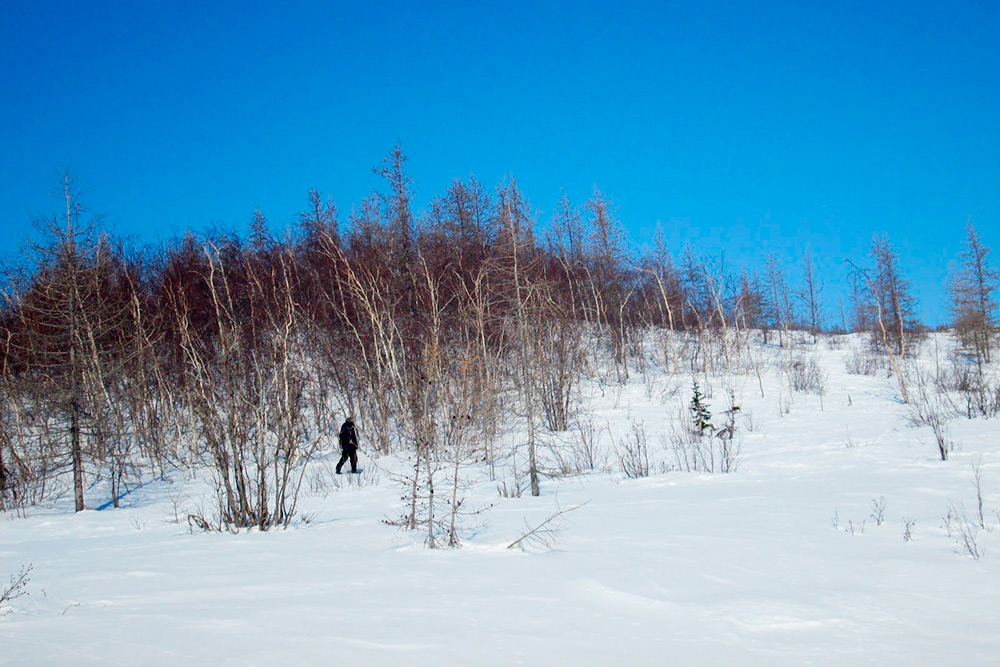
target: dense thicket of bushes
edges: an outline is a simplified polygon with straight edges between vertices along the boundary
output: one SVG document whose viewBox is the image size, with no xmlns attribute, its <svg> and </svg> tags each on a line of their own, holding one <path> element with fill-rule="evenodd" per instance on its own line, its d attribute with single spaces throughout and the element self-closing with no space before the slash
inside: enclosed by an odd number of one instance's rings
<svg viewBox="0 0 1000 667">
<path fill-rule="evenodd" d="M 359 415 L 372 448 L 412 458 L 410 527 L 435 523 L 425 516 L 427 490 L 447 466 L 484 459 L 492 471 L 505 460 L 494 446 L 505 414 L 524 423 L 525 473 L 538 493 L 537 432 L 566 429 L 571 422 L 573 390 L 583 373 L 600 373 L 619 383 L 652 362 L 676 372 L 743 371 L 751 366 L 746 343 L 756 331 L 773 332 L 784 346 L 790 329 L 822 330 L 821 293 L 808 261 L 807 290 L 793 293 L 781 265 L 772 255 L 759 275 L 727 266 L 690 248 L 675 262 L 661 240 L 642 258 L 629 251 L 612 203 L 598 191 L 579 208 L 563 198 L 546 238 L 538 238 L 532 209 L 513 179 L 489 190 L 473 179 L 455 182 L 417 217 L 402 152 L 397 146 L 376 170 L 385 184 L 342 222 L 333 203 L 312 190 L 297 226 L 287 237 L 273 238 L 262 215 L 255 211 L 249 236 L 190 233 L 167 246 L 130 252 L 85 221 L 71 178 L 62 183 L 66 212 L 41 223 L 45 239 L 25 264 L 8 270 L 0 319 L 0 501 L 6 510 L 73 490 L 78 510 L 84 508 L 86 485 L 98 479 L 109 481 L 114 504 L 138 480 L 173 467 L 209 463 L 215 475 L 219 507 L 206 521 L 230 528 L 284 526 L 293 516 L 305 465 L 348 413 Z M 904 356 L 907 333 L 914 330 L 911 299 L 887 239 L 877 239 L 871 268 L 857 270 L 856 322 L 874 332 L 874 341 L 896 356 Z M 983 329 L 969 334 L 981 358 L 992 345 L 995 307 L 987 290 L 985 311 L 962 316 Z"/>
</svg>

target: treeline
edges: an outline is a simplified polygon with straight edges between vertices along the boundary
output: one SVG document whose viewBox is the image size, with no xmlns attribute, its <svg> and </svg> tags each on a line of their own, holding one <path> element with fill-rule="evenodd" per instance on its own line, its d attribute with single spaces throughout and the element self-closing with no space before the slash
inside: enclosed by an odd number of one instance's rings
<svg viewBox="0 0 1000 667">
<path fill-rule="evenodd" d="M 675 372 L 747 372 L 754 364 L 751 339 L 787 346 L 796 328 L 817 335 L 824 330 L 822 287 L 807 254 L 798 291 L 775 256 L 768 255 L 760 272 L 739 271 L 691 249 L 675 259 L 660 234 L 650 252 L 638 258 L 628 249 L 611 201 L 597 191 L 581 208 L 562 198 L 545 238 L 537 237 L 535 213 L 512 178 L 491 190 L 474 180 L 457 180 L 417 217 L 404 155 L 398 145 L 376 168 L 384 187 L 357 206 L 342 225 L 335 204 L 315 191 L 308 192 L 308 207 L 289 236 L 275 239 L 260 212 L 255 212 L 247 239 L 230 234 L 187 235 L 168 246 L 131 252 L 89 223 L 69 177 L 61 183 L 65 211 L 40 223 L 45 235 L 30 262 L 9 271 L 0 316 L 0 504 L 7 510 L 73 491 L 77 510 L 83 510 L 89 483 L 108 482 L 113 505 L 140 479 L 179 466 L 212 466 L 219 507 L 198 519 L 206 527 L 265 528 L 290 522 L 310 457 L 332 443 L 340 420 L 355 414 L 371 447 L 409 457 L 407 526 L 427 526 L 429 540 L 454 537 L 461 467 L 473 461 L 514 468 L 536 495 L 539 487 L 538 434 L 568 429 L 573 417 L 573 397 L 580 378 L 591 373 L 619 383 L 653 363 Z M 873 345 L 894 361 L 907 357 L 910 337 L 921 329 L 913 314 L 913 300 L 888 239 L 878 238 L 866 265 L 853 270 L 851 327 L 872 333 Z M 981 365 L 988 363 L 995 341 L 996 277 L 970 224 L 967 255 L 955 289 L 956 326 Z M 516 453 L 495 447 L 508 416 L 523 425 Z M 444 481 L 451 515 L 435 516 L 435 483 Z"/>
</svg>

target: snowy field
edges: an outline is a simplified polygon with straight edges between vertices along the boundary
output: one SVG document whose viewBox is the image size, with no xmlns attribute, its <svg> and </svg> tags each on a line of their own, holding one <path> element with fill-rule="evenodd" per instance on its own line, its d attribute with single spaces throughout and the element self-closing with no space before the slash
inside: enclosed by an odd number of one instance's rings
<svg viewBox="0 0 1000 667">
<path fill-rule="evenodd" d="M 772 364 L 764 376 L 708 377 L 710 410 L 717 416 L 728 405 L 727 387 L 741 409 L 737 420 L 738 466 L 732 474 L 681 472 L 666 437 L 691 398 L 691 376 L 633 375 L 628 386 L 584 384 L 581 411 L 602 433 L 602 471 L 543 479 L 541 497 L 502 498 L 496 481 L 483 480 L 466 492 L 466 505 L 485 510 L 463 520 L 461 549 L 424 548 L 423 537 L 385 524 L 405 511 L 390 472 L 400 461 L 362 457 L 363 474 L 337 477 L 328 473 L 338 453 L 325 451 L 298 503 L 302 517 L 288 530 L 233 535 L 191 532 L 183 516 L 210 502 L 204 477 L 175 472 L 168 481 L 152 481 L 125 498 L 123 508 L 72 513 L 72 499 L 28 510 L 28 516 L 0 515 L 0 585 L 27 563 L 33 565 L 26 595 L 7 605 L 0 618 L 0 664 L 19 665 L 1000 665 L 1000 421 L 957 417 L 948 424 L 956 450 L 942 463 L 930 428 L 910 426 L 893 378 L 846 374 L 844 359 L 851 351 L 821 344 L 803 348 L 827 373 L 824 396 L 790 391 L 786 376 Z M 986 526 L 974 534 L 982 557 L 973 559 L 947 528 L 946 515 L 964 506 L 971 523 L 979 521 L 973 467 L 979 463 Z M 646 432 L 652 473 L 636 480 L 621 473 L 615 451 L 635 423 Z M 556 521 L 562 529 L 550 548 L 506 549 L 507 545 L 557 510 L 581 505 Z M 89 490 L 88 505 L 101 506 L 100 488 Z M 925 345 L 924 364 L 931 364 L 932 342 Z"/>
</svg>

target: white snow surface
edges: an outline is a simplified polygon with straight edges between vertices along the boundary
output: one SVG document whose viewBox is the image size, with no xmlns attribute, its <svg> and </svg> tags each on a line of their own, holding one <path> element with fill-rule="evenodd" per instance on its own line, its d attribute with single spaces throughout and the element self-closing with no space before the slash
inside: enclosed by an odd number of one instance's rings
<svg viewBox="0 0 1000 667">
<path fill-rule="evenodd" d="M 739 468 L 728 475 L 667 470 L 674 457 L 661 441 L 691 397 L 691 377 L 654 371 L 649 385 L 635 372 L 627 384 L 584 382 L 580 409 L 602 427 L 607 465 L 589 474 L 543 478 L 540 497 L 505 498 L 481 470 L 464 503 L 485 511 L 462 520 L 462 547 L 428 550 L 424 533 L 405 532 L 384 522 L 403 513 L 402 490 L 387 472 L 401 461 L 362 456 L 362 475 L 336 477 L 328 473 L 337 456 L 332 445 L 313 466 L 312 478 L 328 483 L 324 492 L 311 483 L 299 500 L 300 517 L 289 529 L 235 534 L 191 532 L 182 516 L 211 502 L 206 473 L 178 472 L 135 489 L 119 508 L 72 513 L 71 498 L 27 510 L 27 517 L 0 514 L 0 584 L 30 562 L 29 594 L 0 609 L 0 665 L 977 665 L 1000 664 L 1000 420 L 955 418 L 948 426 L 957 449 L 942 463 L 929 428 L 910 427 L 893 378 L 847 375 L 843 358 L 851 349 L 829 349 L 821 343 L 808 349 L 828 374 L 821 410 L 819 396 L 791 392 L 775 367 L 763 377 L 763 398 L 755 376 L 707 377 L 712 413 L 723 411 L 728 387 L 741 407 Z M 972 518 L 977 508 L 972 469 L 981 463 L 986 527 L 976 534 L 982 557 L 974 560 L 946 533 L 945 514 L 962 503 Z M 613 446 L 629 433 L 633 421 L 644 424 L 654 471 L 647 478 L 629 479 L 619 469 Z M 508 550 L 507 544 L 557 510 L 583 504 L 561 519 L 562 531 L 550 549 Z M 871 514 L 880 497 L 886 505 L 881 526 Z M 87 498 L 95 508 L 107 500 L 95 486 Z M 906 521 L 912 522 L 911 540 L 903 540 Z"/>
</svg>

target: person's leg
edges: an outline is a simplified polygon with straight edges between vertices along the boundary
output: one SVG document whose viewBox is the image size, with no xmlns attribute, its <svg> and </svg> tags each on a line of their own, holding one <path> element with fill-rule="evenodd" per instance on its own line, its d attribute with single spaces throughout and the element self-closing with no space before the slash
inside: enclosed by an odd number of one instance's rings
<svg viewBox="0 0 1000 667">
<path fill-rule="evenodd" d="M 341 470 L 344 464 L 348 459 L 348 454 L 345 450 L 342 455 L 336 467 L 336 473 L 339 474 L 341 473 Z"/>
<path fill-rule="evenodd" d="M 358 459 L 356 449 L 350 453 L 351 470 L 352 474 L 357 472 L 357 465 Z"/>
</svg>

